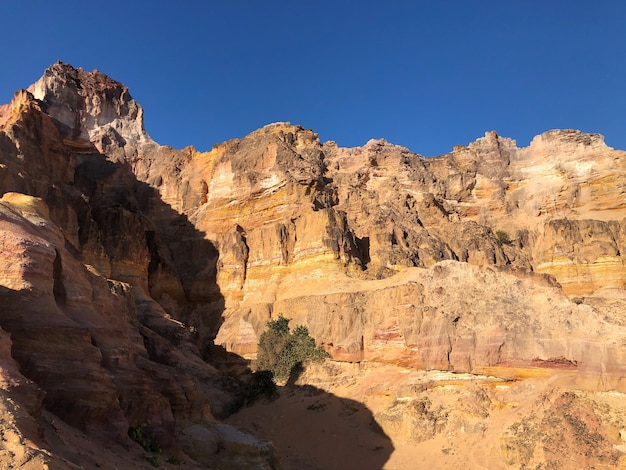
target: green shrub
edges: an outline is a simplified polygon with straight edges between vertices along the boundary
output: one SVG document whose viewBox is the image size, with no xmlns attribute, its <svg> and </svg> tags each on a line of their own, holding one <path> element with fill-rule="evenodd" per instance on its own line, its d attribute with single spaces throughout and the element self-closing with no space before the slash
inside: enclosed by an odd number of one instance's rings
<svg viewBox="0 0 626 470">
<path fill-rule="evenodd" d="M 331 356 L 325 350 L 316 347 L 315 339 L 309 335 L 308 327 L 298 326 L 291 332 L 289 328 L 289 320 L 281 315 L 278 319 L 269 321 L 267 325 L 267 330 L 262 333 L 259 341 L 258 348 L 257 371 L 271 371 L 277 380 L 286 380 L 295 368 L 302 367 L 311 362 L 320 362 Z"/>
<path fill-rule="evenodd" d="M 511 243 L 511 240 L 508 233 L 505 231 L 501 230 L 497 230 L 495 233 L 495 237 L 497 242 L 501 245 L 507 244 L 507 245 Z"/>
<path fill-rule="evenodd" d="M 141 424 L 139 425 L 129 427 L 128 432 L 128 436 L 133 440 L 142 446 L 144 450 L 151 453 L 160 454 L 162 450 L 153 434 L 145 430 L 146 424 Z"/>
<path fill-rule="evenodd" d="M 160 454 L 156 453 L 158 454 L 153 454 L 147 457 L 146 458 L 149 463 L 153 466 L 155 467 L 159 467 L 160 465 L 161 460 L 160 459 Z"/>
</svg>

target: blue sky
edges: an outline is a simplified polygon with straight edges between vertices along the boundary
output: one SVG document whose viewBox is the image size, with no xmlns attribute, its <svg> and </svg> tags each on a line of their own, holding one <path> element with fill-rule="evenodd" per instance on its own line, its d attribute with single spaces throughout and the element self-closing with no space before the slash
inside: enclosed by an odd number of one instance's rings
<svg viewBox="0 0 626 470">
<path fill-rule="evenodd" d="M 466 144 L 492 130 L 517 140 L 519 146 L 526 146 L 534 135 L 553 128 L 574 128 L 604 134 L 610 146 L 626 150 L 626 2 L 621 0 L 550 0 L 350 1 L 344 0 L 288 1 L 230 0 L 208 1 L 109 1 L 105 2 L 0 0 L 3 46 L 0 50 L 0 103 L 8 102 L 15 91 L 35 81 L 57 59 L 88 70 L 97 69 L 126 84 L 144 108 L 146 129 L 157 142 L 179 148 L 190 144 L 205 151 L 218 142 L 242 136 L 270 122 L 289 121 L 317 131 L 322 140 L 335 140 L 341 146 L 360 146 L 371 138 L 383 138 L 424 155 L 444 154 L 457 144 Z"/>
</svg>

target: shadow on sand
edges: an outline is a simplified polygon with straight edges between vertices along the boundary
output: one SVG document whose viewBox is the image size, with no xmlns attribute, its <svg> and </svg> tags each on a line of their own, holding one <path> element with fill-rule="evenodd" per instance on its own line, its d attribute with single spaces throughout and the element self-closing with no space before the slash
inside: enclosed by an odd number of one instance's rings
<svg viewBox="0 0 626 470">
<path fill-rule="evenodd" d="M 264 398 L 242 409 L 227 419 L 228 423 L 272 442 L 277 450 L 285 470 L 322 470 L 331 469 L 354 470 L 382 470 L 394 449 L 392 442 L 375 420 L 370 410 L 360 402 L 340 397 L 308 384 L 297 385 L 302 369 L 294 369 L 286 384 L 278 388 L 277 393 L 271 398 Z"/>
</svg>

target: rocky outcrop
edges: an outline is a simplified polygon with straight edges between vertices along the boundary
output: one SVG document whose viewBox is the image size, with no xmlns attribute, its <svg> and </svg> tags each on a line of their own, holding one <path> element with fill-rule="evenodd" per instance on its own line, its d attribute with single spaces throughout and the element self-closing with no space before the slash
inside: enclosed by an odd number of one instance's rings
<svg viewBox="0 0 626 470">
<path fill-rule="evenodd" d="M 621 244 L 620 153 L 605 146 L 601 137 L 573 131 L 551 131 L 536 138 L 528 148 L 518 149 L 513 141 L 491 132 L 466 147 L 458 146 L 449 155 L 428 159 L 379 139 L 356 149 L 341 149 L 332 142 L 322 144 L 313 132 L 284 123 L 270 125 L 242 139 L 225 142 L 202 154 L 189 147 L 181 152 L 155 145 L 143 130 L 141 109 L 122 85 L 98 73 L 89 73 L 56 63 L 44 76 L 17 100 L 33 113 L 20 113 L 6 135 L 22 128 L 18 122 L 33 116 L 48 123 L 51 142 L 58 137 L 82 146 L 81 153 L 72 152 L 61 178 L 79 188 L 82 195 L 102 201 L 103 210 L 75 202 L 67 214 L 58 214 L 52 197 L 46 196 L 53 216 L 82 255 L 82 260 L 107 276 L 139 286 L 175 318 L 197 328 L 204 344 L 217 335 L 217 342 L 238 353 L 253 356 L 260 331 L 271 315 L 281 311 L 306 323 L 339 359 L 354 360 L 370 357 L 368 335 L 351 323 L 321 332 L 314 324 L 331 324 L 310 308 L 309 297 L 318 294 L 332 316 L 353 302 L 366 317 L 381 318 L 377 307 L 364 300 L 363 291 L 379 292 L 375 280 L 388 278 L 408 268 L 431 268 L 446 260 L 502 269 L 517 276 L 535 272 L 553 275 L 568 294 L 586 295 L 605 287 L 622 288 Z M 403 346 L 428 351 L 424 344 L 440 343 L 433 354 L 441 359 L 450 342 L 448 328 L 441 326 L 438 338 L 413 339 Z M 356 280 L 347 290 L 358 300 L 328 294 L 346 275 Z M 446 360 L 417 359 L 419 367 L 459 368 Z M 472 366 L 492 366 L 494 360 L 463 350 Z M 461 290 L 469 289 L 473 272 L 453 277 Z M 100 136 L 115 130 L 122 137 L 107 147 Z M 108 229 L 121 226 L 131 236 L 121 242 Z M 296 314 L 295 306 L 282 307 L 287 300 L 304 304 L 307 314 Z M 536 345 L 510 361 L 527 361 Z M 602 197 L 588 185 L 603 184 Z M 566 360 L 579 363 L 570 348 Z M 613 191 L 606 178 L 616 182 Z M 101 150 L 107 158 L 93 156 Z M 437 313 L 435 322 L 446 321 Z M 412 319 L 416 312 L 402 314 Z"/>
<path fill-rule="evenodd" d="M 0 264 L 3 303 L 2 328 L 11 334 L 11 355 L 19 364 L 21 373 L 39 386 L 45 409 L 85 432 L 104 433 L 114 441 L 126 440 L 129 427 L 149 422 L 149 430 L 163 446 L 169 446 L 184 423 L 197 421 L 210 422 L 234 408 L 238 399 L 237 384 L 204 362 L 193 348 L 193 333 L 181 323 L 170 318 L 160 306 L 137 288 L 121 282 L 105 279 L 78 261 L 65 247 L 62 232 L 49 221 L 47 208 L 41 200 L 15 193 L 6 193 L 0 201 L 2 250 Z"/>
<path fill-rule="evenodd" d="M 206 311 L 224 304 L 215 282 L 216 251 L 183 216 L 172 210 L 149 186 L 137 180 L 121 153 L 107 155 L 102 136 L 115 129 L 130 142 L 142 127 L 134 122 L 141 117 L 140 109 L 120 83 L 96 78 L 83 84 L 84 72 L 58 63 L 31 90 L 44 94 L 41 101 L 25 90 L 17 93 L 0 133 L 2 164 L 0 215 L 2 247 L 0 270 L 3 304 L 0 326 L 11 335 L 10 353 L 19 366 L 20 373 L 38 386 L 38 402 L 29 409 L 38 435 L 50 427 L 53 437 L 61 433 L 48 417 L 49 412 L 90 436 L 132 449 L 136 445 L 128 438 L 128 430 L 140 426 L 159 445 L 193 467 L 195 455 L 184 454 L 180 438 L 188 426 L 200 423 L 210 429 L 216 421 L 241 405 L 241 384 L 205 362 L 195 324 L 215 324 Z M 155 146 L 143 131 L 133 142 L 145 150 Z M 54 100 L 66 99 L 69 92 L 79 96 L 65 107 Z M 63 118 L 69 111 L 77 113 L 73 128 Z M 37 441 L 42 452 L 58 438 Z M 117 149 L 134 155 L 136 150 L 125 144 Z M 161 305 L 150 297 L 151 290 L 160 294 Z M 73 455 L 68 461 L 85 462 L 84 458 Z M 177 320 L 184 314 L 187 324 Z M 55 92 L 44 93 L 48 86 Z M 100 116 L 104 112 L 118 116 Z"/>
<path fill-rule="evenodd" d="M 217 144 L 208 152 L 159 146 L 143 128 L 143 111 L 125 86 L 104 75 L 57 62 L 30 88 L 17 92 L 11 104 L 0 107 L 0 236 L 4 247 L 0 264 L 1 292 L 8 306 L 0 318 L 0 327 L 11 335 L 11 354 L 21 374 L 39 385 L 43 393 L 26 406 L 59 416 L 77 428 L 126 442 L 128 427 L 145 423 L 160 442 L 193 454 L 199 436 L 211 436 L 217 450 L 228 440 L 214 426 L 214 420 L 231 412 L 241 402 L 240 385 L 205 362 L 237 356 L 254 359 L 258 339 L 268 320 L 281 314 L 306 327 L 337 361 L 474 374 L 513 380 L 567 373 L 579 388 L 625 391 L 626 322 L 623 315 L 625 221 L 623 152 L 606 147 L 601 136 L 574 131 L 550 131 L 535 138 L 525 149 L 493 132 L 444 156 L 426 158 L 380 139 L 350 150 L 320 140 L 315 132 L 287 123 L 273 123 L 243 138 Z M 381 419 L 393 422 L 404 413 L 416 422 L 433 424 L 414 432 L 414 441 L 433 439 L 443 418 L 426 401 L 406 413 L 401 405 L 381 411 Z M 273 462 L 271 449 L 255 444 L 250 458 Z M 511 451 L 507 461 L 522 465 L 534 462 Z M 196 460 L 217 462 L 203 451 Z M 409 422 L 387 431 L 402 434 Z M 602 452 L 602 460 L 615 461 L 612 452 Z M 554 406 L 567 408 L 566 397 Z"/>
<path fill-rule="evenodd" d="M 444 370 L 492 375 L 516 380 L 532 374 L 564 369 L 577 371 L 579 381 L 624 391 L 626 370 L 623 366 L 626 331 L 621 323 L 606 320 L 609 310 L 619 317 L 618 306 L 601 308 L 569 299 L 548 279 L 542 281 L 534 276 L 521 277 L 495 269 L 484 269 L 453 261 L 443 261 L 429 269 L 411 268 L 387 279 L 375 281 L 336 276 L 331 281 L 290 276 L 285 276 L 270 307 L 264 309 L 255 305 L 239 309 L 231 318 L 238 334 L 229 337 L 221 331 L 218 337 L 235 350 L 241 343 L 251 349 L 256 339 L 253 331 L 268 318 L 270 309 L 273 317 L 283 315 L 293 319 L 294 323 L 308 325 L 312 335 L 337 359 L 354 362 L 362 361 L 394 364 L 421 370 Z"/>
<path fill-rule="evenodd" d="M 95 145 L 97 150 L 110 156 L 122 160 L 136 153 L 139 147 L 156 146 L 145 131 L 143 124 L 143 109 L 130 95 L 126 87 L 96 70 L 88 72 L 58 62 L 47 69 L 39 80 L 28 88 L 33 97 L 44 104 L 44 111 L 53 118 L 67 138 L 78 143 L 82 142 Z"/>
<path fill-rule="evenodd" d="M 417 460 L 427 468 L 470 468 L 474 469 L 553 468 L 575 469 L 589 467 L 622 468 L 626 462 L 624 443 L 626 439 L 624 405 L 624 394 L 615 391 L 599 392 L 575 386 L 566 370 L 558 377 L 530 376 L 523 380 L 505 380 L 493 376 L 418 370 L 369 362 L 362 364 L 336 363 L 310 367 L 298 383 L 313 385 L 348 399 L 357 398 L 373 411 L 376 422 L 396 446 L 384 468 L 411 468 Z M 264 413 L 280 412 L 280 407 Z M 297 401 L 307 400 L 304 394 Z"/>
<path fill-rule="evenodd" d="M 345 275 L 357 279 L 384 279 L 411 267 L 431 268 L 441 261 L 451 260 L 485 268 L 492 267 L 537 284 L 553 282 L 537 273 L 551 274 L 567 294 L 582 296 L 608 287 L 623 288 L 621 260 L 621 206 L 600 209 L 569 196 L 573 189 L 562 189 L 565 184 L 581 184 L 586 177 L 584 159 L 606 172 L 621 173 L 617 163 L 622 153 L 605 147 L 600 137 L 565 131 L 552 131 L 535 140 L 528 149 L 517 149 L 512 141 L 490 133 L 478 141 L 442 157 L 426 159 L 383 141 L 372 141 L 360 149 L 339 149 L 332 142 L 320 146 L 307 131 L 291 126 L 272 126 L 252 134 L 257 142 L 281 129 L 279 135 L 300 134 L 304 137 L 286 137 L 286 142 L 305 141 L 308 149 L 322 149 L 318 155 L 325 171 L 321 184 L 317 174 L 308 175 L 315 201 L 308 215 L 301 209 L 295 214 L 273 212 L 261 220 L 241 210 L 216 215 L 213 205 L 242 207 L 241 197 L 204 204 L 192 218 L 215 238 L 226 260 L 219 268 L 235 282 L 220 277 L 227 307 L 217 341 L 242 355 L 253 354 L 259 333 L 270 316 L 282 313 L 307 325 L 338 359 L 353 360 L 379 356 L 369 354 L 367 336 L 360 324 L 379 324 L 384 317 L 380 307 L 393 307 L 397 302 L 368 303 L 364 290 L 379 300 L 395 296 L 378 288 L 375 283 L 354 282 L 341 296 L 333 293 Z M 434 368 L 455 368 L 447 362 L 449 327 L 441 328 L 437 339 L 425 337 L 413 343 L 402 341 L 397 347 L 405 354 L 416 348 L 426 355 L 425 343 L 436 342 L 438 361 L 416 360 L 416 366 Z M 480 269 L 453 276 L 445 290 L 458 290 L 465 295 L 475 278 L 485 272 Z M 308 239 L 324 240 L 328 233 L 338 233 L 323 267 Z M 258 207 L 274 207 L 267 192 L 244 199 Z M 487 285 L 503 283 L 507 275 L 498 273 L 487 283 L 476 290 L 476 302 Z M 364 321 L 347 320 L 337 329 L 328 328 L 333 317 L 352 318 L 356 316 Z M 559 198 L 560 213 L 548 210 L 547 195 Z M 510 288 L 504 286 L 498 306 L 486 307 L 492 318 Z M 559 337 L 563 330 L 546 317 L 546 327 Z M 545 346 L 527 344 L 519 349 L 532 355 Z M 576 364 L 582 352 L 575 354 L 567 346 L 566 360 Z M 553 166 L 557 162 L 565 168 L 555 183 Z M 532 357 L 513 354 L 508 361 L 528 362 Z M 484 305 L 474 305 L 467 297 L 464 309 L 483 310 Z M 474 353 L 463 349 L 459 342 L 459 357 L 474 358 Z M 296 184 L 283 177 L 277 177 L 282 189 Z M 469 329 L 477 336 L 485 319 L 481 319 Z M 495 364 L 484 356 L 478 362 L 487 368 Z M 418 312 L 406 310 L 400 317 L 415 318 Z M 220 147 L 208 154 L 223 160 Z M 520 304 L 529 304 L 525 293 L 519 296 Z M 423 302 L 400 299 L 398 305 Z M 503 338 L 498 332 L 493 345 L 500 345 Z M 435 322 L 448 321 L 437 312 Z M 562 297 L 557 287 L 551 297 Z M 393 342 L 380 342 L 393 350 Z M 345 215 L 326 218 L 324 213 Z M 276 175 L 284 171 L 275 163 Z M 418 321 L 415 329 L 425 335 Z M 568 157 L 559 160 L 561 150 Z M 206 179 L 221 182 L 209 174 Z M 261 271 L 257 258 L 265 264 Z M 466 338 L 467 348 L 474 342 Z M 509 328 L 501 324 L 496 330 Z M 558 185 L 560 192 L 551 192 Z"/>
</svg>

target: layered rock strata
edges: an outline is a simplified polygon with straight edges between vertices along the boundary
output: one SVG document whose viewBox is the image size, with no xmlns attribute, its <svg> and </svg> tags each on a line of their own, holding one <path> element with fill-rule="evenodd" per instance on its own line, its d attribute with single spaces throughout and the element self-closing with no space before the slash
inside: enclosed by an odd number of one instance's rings
<svg viewBox="0 0 626 470">
<path fill-rule="evenodd" d="M 253 354 L 259 333 L 282 297 L 309 290 L 304 282 L 293 284 L 293 279 L 315 282 L 320 278 L 332 282 L 346 275 L 356 279 L 384 279 L 411 267 L 429 268 L 446 259 L 482 267 L 495 266 L 519 274 L 546 273 L 554 276 L 568 294 L 584 296 L 604 288 L 622 288 L 622 240 L 621 153 L 605 146 L 600 136 L 571 131 L 551 131 L 536 138 L 528 148 L 518 149 L 513 141 L 490 133 L 466 147 L 457 146 L 449 155 L 428 159 L 379 139 L 356 149 L 341 149 L 331 142 L 322 144 L 313 132 L 284 123 L 272 124 L 246 137 L 215 146 L 211 152 L 177 151 L 156 145 L 143 130 L 141 109 L 122 85 L 97 72 L 89 73 L 56 63 L 29 91 L 18 95 L 12 109 L 37 109 L 38 113 L 19 112 L 17 116 L 39 116 L 52 137 L 82 148 L 79 153 L 105 151 L 108 159 L 80 158 L 70 151 L 70 161 L 60 181 L 87 180 L 79 186 L 83 195 L 93 188 L 93 174 L 107 179 L 102 192 L 112 206 L 93 222 L 94 214 L 56 214 L 53 203 L 51 213 L 86 261 L 105 275 L 141 286 L 173 316 L 196 327 L 207 342 L 218 333 L 218 343 L 240 354 Z M 346 348 L 343 336 L 329 330 L 317 336 L 338 355 L 351 360 L 368 356 L 366 334 L 351 333 L 356 339 Z M 105 232 L 109 226 L 121 226 L 133 236 L 121 243 Z M 172 221 L 176 213 L 190 222 L 183 230 Z M 119 188 L 134 186 L 132 196 Z M 578 364 L 575 353 L 564 358 Z M 342 308 L 344 300 L 337 298 L 333 303 Z M 369 315 L 381 316 L 374 308 Z"/>
<path fill-rule="evenodd" d="M 624 152 L 606 147 L 601 136 L 574 131 L 550 131 L 535 138 L 525 149 L 493 132 L 444 156 L 426 158 L 383 140 L 373 140 L 361 147 L 346 150 L 331 142 L 322 143 L 314 132 L 286 123 L 273 123 L 243 138 L 216 145 L 209 153 L 156 145 L 143 128 L 143 110 L 123 85 L 104 75 L 57 63 L 27 90 L 19 91 L 11 104 L 0 107 L 0 185 L 4 246 L 3 293 L 8 306 L 0 324 L 11 336 L 11 352 L 22 374 L 41 386 L 43 408 L 87 431 L 94 429 L 124 441 L 126 428 L 147 421 L 164 445 L 178 440 L 195 449 L 194 437 L 217 432 L 188 428 L 230 413 L 240 400 L 239 385 L 207 364 L 206 359 L 222 357 L 220 349 L 254 359 L 258 339 L 268 320 L 282 314 L 305 326 L 337 361 L 389 364 L 416 369 L 438 369 L 514 379 L 569 371 L 582 389 L 625 389 L 626 321 L 623 316 L 625 223 Z"/>
<path fill-rule="evenodd" d="M 51 80 L 50 89 L 64 98 L 75 93 L 67 105 L 39 100 L 26 90 L 17 93 L 0 133 L 2 197 L 0 201 L 0 236 L 2 243 L 0 278 L 3 309 L 0 325 L 11 337 L 10 353 L 24 377 L 39 387 L 37 396 L 26 404 L 41 429 L 52 426 L 41 413 L 50 413 L 85 433 L 131 448 L 128 429 L 140 427 L 158 446 L 176 454 L 176 459 L 193 466 L 196 459 L 216 465 L 230 453 L 218 453 L 231 439 L 217 428 L 217 420 L 239 407 L 243 396 L 240 383 L 221 373 L 204 360 L 194 320 L 201 323 L 205 312 L 224 303 L 215 282 L 216 249 L 186 219 L 161 200 L 158 193 L 136 179 L 121 153 L 104 155 L 106 135 L 115 130 L 126 141 L 156 148 L 145 132 L 134 141 L 135 128 L 119 116 L 110 119 L 100 114 L 123 112 L 130 105 L 132 118 L 140 119 L 140 107 L 135 109 L 125 87 L 103 76 L 84 81 L 85 73 L 58 63 L 45 74 L 44 81 L 52 74 L 60 81 Z M 271 448 L 254 444 L 241 452 L 270 466 Z M 199 426 L 212 436 L 215 446 L 212 453 L 204 449 L 198 457 L 196 441 Z M 71 121 L 51 117 L 45 110 L 54 113 L 76 111 L 78 117 Z M 184 324 L 167 313 L 168 304 L 177 305 L 176 313 L 191 320 Z M 95 134 L 80 130 L 95 123 L 101 127 Z M 150 295 L 151 291 L 160 293 L 161 306 Z M 124 143 L 119 152 L 137 152 Z M 46 456 L 45 441 L 39 445 L 40 455 Z M 106 99 L 119 99 L 112 108 Z"/>
</svg>

